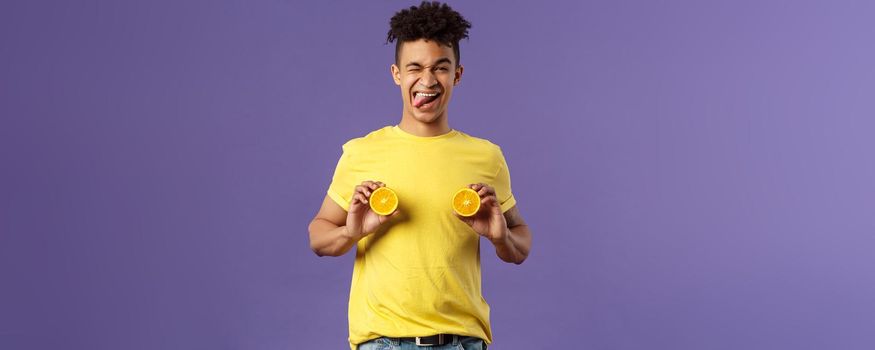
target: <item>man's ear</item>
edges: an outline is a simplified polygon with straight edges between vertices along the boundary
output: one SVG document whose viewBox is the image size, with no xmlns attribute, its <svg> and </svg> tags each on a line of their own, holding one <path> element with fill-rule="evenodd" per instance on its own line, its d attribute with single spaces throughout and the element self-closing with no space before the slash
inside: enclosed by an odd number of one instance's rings
<svg viewBox="0 0 875 350">
<path fill-rule="evenodd" d="M 395 63 L 390 66 L 390 70 L 394 81 L 396 85 L 401 85 L 400 72 L 400 70 Z"/>
<path fill-rule="evenodd" d="M 455 70 L 454 81 L 454 86 L 457 85 L 460 81 L 463 73 L 464 67 L 461 65 L 457 65 Z"/>
</svg>

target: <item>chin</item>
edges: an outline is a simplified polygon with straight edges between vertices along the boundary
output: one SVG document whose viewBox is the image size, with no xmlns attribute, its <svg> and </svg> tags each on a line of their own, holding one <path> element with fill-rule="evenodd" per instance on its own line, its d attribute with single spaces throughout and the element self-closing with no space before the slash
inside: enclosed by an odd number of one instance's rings
<svg viewBox="0 0 875 350">
<path fill-rule="evenodd" d="M 414 119 L 422 123 L 427 123 L 425 124 L 431 123 L 437 120 L 437 117 L 435 116 L 414 116 Z"/>
<path fill-rule="evenodd" d="M 413 116 L 417 121 L 428 124 L 428 123 L 432 123 L 438 121 L 442 113 L 438 112 L 433 112 L 435 113 L 414 113 Z"/>
</svg>

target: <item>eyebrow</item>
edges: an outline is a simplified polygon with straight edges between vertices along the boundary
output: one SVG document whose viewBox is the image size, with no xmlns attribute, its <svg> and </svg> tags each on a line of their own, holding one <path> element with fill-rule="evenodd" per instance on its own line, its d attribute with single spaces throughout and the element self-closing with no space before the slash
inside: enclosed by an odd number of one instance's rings
<svg viewBox="0 0 875 350">
<path fill-rule="evenodd" d="M 439 65 L 443 63 L 451 64 L 453 62 L 448 58 L 444 57 L 437 60 L 434 65 Z M 413 62 L 406 64 L 405 67 L 409 67 L 414 66 L 421 67 L 423 66 L 419 63 L 415 62 Z"/>
</svg>

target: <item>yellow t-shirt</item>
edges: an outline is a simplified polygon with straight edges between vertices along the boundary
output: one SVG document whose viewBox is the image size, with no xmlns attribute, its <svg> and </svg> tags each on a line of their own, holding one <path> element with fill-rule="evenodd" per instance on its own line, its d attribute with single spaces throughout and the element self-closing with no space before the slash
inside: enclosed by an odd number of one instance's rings
<svg viewBox="0 0 875 350">
<path fill-rule="evenodd" d="M 454 130 L 446 134 L 432 137 L 421 137 L 410 134 L 395 126 L 388 126 L 345 143 L 327 194 L 347 211 L 355 187 L 365 180 L 380 181 L 398 194 L 400 215 L 357 243 L 349 300 L 349 341 L 352 350 L 360 343 L 382 336 L 393 337 L 425 336 L 446 333 L 478 337 L 492 344 L 488 305 L 481 293 L 480 238 L 472 229 L 454 215 L 450 200 L 457 190 L 473 183 L 484 183 L 494 187 L 503 212 L 515 206 L 507 164 L 499 147 L 491 142 Z"/>
</svg>

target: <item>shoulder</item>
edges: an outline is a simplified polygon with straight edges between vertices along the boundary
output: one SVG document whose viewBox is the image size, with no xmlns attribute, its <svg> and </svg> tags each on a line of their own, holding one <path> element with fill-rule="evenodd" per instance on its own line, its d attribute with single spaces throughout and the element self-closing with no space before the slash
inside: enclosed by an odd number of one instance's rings
<svg viewBox="0 0 875 350">
<path fill-rule="evenodd" d="M 460 131 L 460 133 L 469 145 L 467 147 L 476 151 L 476 153 L 486 156 L 486 161 L 497 166 L 503 166 L 506 162 L 501 147 L 496 143 L 488 139 L 474 136 Z"/>
<path fill-rule="evenodd" d="M 501 156 L 501 149 L 499 145 L 487 139 L 474 136 L 461 131 L 459 133 L 465 141 L 471 145 L 469 146 L 477 149 L 485 154 L 489 154 L 495 156 Z"/>
<path fill-rule="evenodd" d="M 387 126 L 382 128 L 372 131 L 363 136 L 352 138 L 342 145 L 344 153 L 353 153 L 363 149 L 365 149 L 386 138 L 387 134 L 390 130 L 391 127 Z"/>
</svg>

